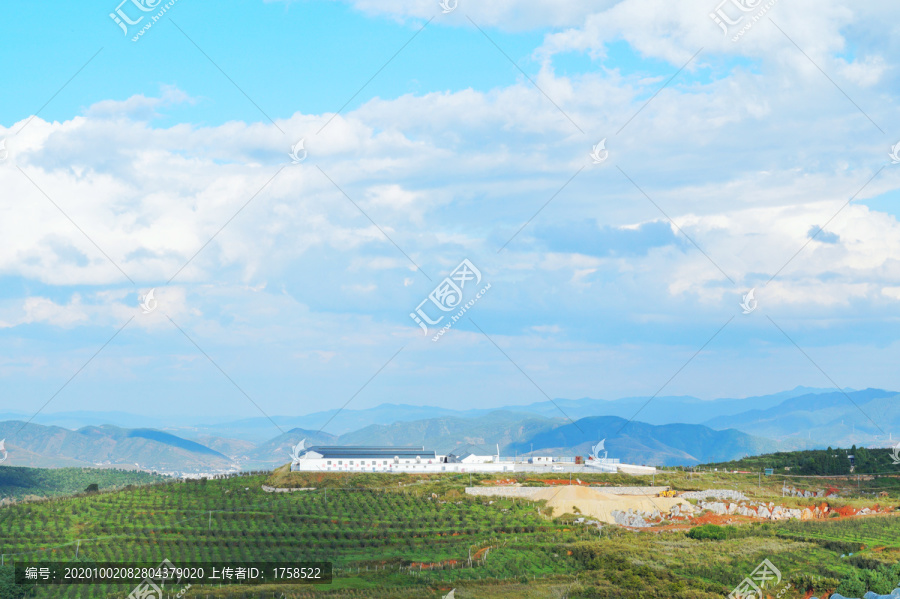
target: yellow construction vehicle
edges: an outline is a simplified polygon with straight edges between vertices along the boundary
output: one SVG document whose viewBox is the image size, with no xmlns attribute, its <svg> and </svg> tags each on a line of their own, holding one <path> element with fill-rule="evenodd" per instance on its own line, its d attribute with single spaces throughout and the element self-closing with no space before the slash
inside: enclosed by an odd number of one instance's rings
<svg viewBox="0 0 900 599">
<path fill-rule="evenodd" d="M 676 495 L 676 491 L 672 489 L 667 489 L 658 493 L 658 497 L 675 497 Z"/>
</svg>

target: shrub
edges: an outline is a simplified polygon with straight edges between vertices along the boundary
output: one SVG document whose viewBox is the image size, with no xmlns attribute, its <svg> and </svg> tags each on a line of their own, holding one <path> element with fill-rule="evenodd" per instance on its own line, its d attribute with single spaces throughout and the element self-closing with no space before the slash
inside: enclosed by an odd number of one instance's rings
<svg viewBox="0 0 900 599">
<path fill-rule="evenodd" d="M 691 529 L 687 534 L 688 537 L 693 539 L 700 540 L 712 539 L 715 540 L 722 540 L 726 539 L 728 535 L 727 530 L 723 527 L 711 524 L 707 524 Z"/>
<path fill-rule="evenodd" d="M 853 570 L 850 575 L 841 582 L 837 589 L 837 592 L 843 595 L 853 597 L 861 597 L 866 591 L 865 585 L 860 578 L 856 570 Z"/>
</svg>

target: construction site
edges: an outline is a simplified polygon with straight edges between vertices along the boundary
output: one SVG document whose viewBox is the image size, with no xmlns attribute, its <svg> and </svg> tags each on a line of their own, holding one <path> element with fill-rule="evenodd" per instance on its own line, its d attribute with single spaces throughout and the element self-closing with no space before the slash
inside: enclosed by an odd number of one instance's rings
<svg viewBox="0 0 900 599">
<path fill-rule="evenodd" d="M 782 484 L 782 502 L 770 496 L 763 498 L 749 497 L 742 492 L 731 489 L 709 489 L 697 491 L 678 491 L 669 486 L 593 486 L 576 478 L 575 484 L 553 484 L 546 486 L 525 486 L 511 480 L 504 484 L 489 486 L 465 487 L 466 495 L 543 502 L 553 518 L 568 514 L 579 516 L 580 522 L 598 525 L 613 524 L 637 529 L 655 527 L 689 528 L 697 525 L 711 523 L 721 524 L 773 520 L 811 520 L 844 516 L 860 516 L 892 512 L 894 507 L 875 505 L 856 507 L 842 505 L 836 508 L 827 501 L 801 501 L 820 498 L 835 500 L 840 498 L 835 487 L 816 490 L 802 490 L 786 484 Z M 804 505 L 798 505 L 797 498 Z"/>
</svg>

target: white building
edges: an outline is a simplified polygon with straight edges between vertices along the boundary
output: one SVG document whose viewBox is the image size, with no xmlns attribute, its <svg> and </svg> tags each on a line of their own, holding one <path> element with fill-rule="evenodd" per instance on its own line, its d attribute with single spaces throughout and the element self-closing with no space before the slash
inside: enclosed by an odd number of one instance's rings
<svg viewBox="0 0 900 599">
<path fill-rule="evenodd" d="M 457 458 L 451 454 L 447 456 L 448 462 L 452 463 L 457 462 L 467 464 L 485 464 L 499 462 L 499 459 L 496 459 L 496 456 L 486 455 L 477 455 L 473 453 L 469 453 Z"/>
<path fill-rule="evenodd" d="M 351 446 L 316 446 L 294 452 L 291 471 L 346 472 L 435 472 L 504 472 L 513 470 L 514 463 L 503 464 L 494 462 L 494 456 L 478 456 L 472 453 L 462 457 L 438 455 L 432 450 L 427 450 L 423 447 Z"/>
<path fill-rule="evenodd" d="M 369 446 L 316 446 L 305 448 L 305 439 L 292 449 L 291 471 L 339 472 L 426 473 L 455 472 L 460 473 L 473 472 L 492 473 L 515 472 L 552 472 L 560 471 L 583 472 L 597 469 L 601 472 L 623 472 L 631 474 L 655 474 L 655 468 L 650 468 L 620 464 L 618 460 L 592 457 L 583 465 L 565 458 L 555 459 L 549 456 L 534 456 L 524 463 L 508 457 L 501 459 L 500 455 L 478 455 L 471 453 L 458 456 L 453 454 L 439 455 L 434 450 L 426 450 L 423 446 L 411 447 Z"/>
</svg>

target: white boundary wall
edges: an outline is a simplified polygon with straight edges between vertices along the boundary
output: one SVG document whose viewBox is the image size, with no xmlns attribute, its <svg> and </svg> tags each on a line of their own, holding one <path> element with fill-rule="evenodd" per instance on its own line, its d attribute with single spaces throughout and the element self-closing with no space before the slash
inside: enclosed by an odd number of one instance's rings
<svg viewBox="0 0 900 599">
<path fill-rule="evenodd" d="M 443 472 L 460 473 L 474 472 L 493 473 L 513 472 L 516 464 L 512 463 L 443 463 L 433 459 L 429 461 L 424 459 L 419 462 L 403 459 L 396 463 L 391 459 L 335 459 L 311 458 L 298 461 L 291 464 L 291 471 L 336 472 L 403 473 L 439 473 Z"/>
<path fill-rule="evenodd" d="M 548 487 L 465 487 L 466 494 L 478 496 L 513 497 L 517 498 L 531 498 L 534 494 L 547 488 Z"/>
<path fill-rule="evenodd" d="M 548 488 L 565 488 L 566 485 L 557 485 L 550 487 L 465 487 L 466 494 L 478 496 L 486 496 L 526 498 L 530 498 L 538 492 Z M 652 487 L 584 487 L 597 490 L 602 493 L 614 495 L 655 496 L 669 488 L 664 486 Z"/>
<path fill-rule="evenodd" d="M 383 458 L 347 459 L 304 458 L 291 464 L 291 471 L 334 472 L 407 473 L 439 473 L 443 472 L 458 473 L 521 473 L 594 474 L 604 472 L 600 468 L 583 464 L 565 463 L 532 464 L 521 462 L 505 461 L 486 463 L 477 463 L 441 462 L 439 457 L 430 459 L 424 458 L 419 461 L 404 458 L 396 462 L 392 459 Z M 635 475 L 650 475 L 656 472 L 656 468 L 614 463 L 611 459 L 607 467 L 616 468 L 619 472 Z"/>
</svg>

